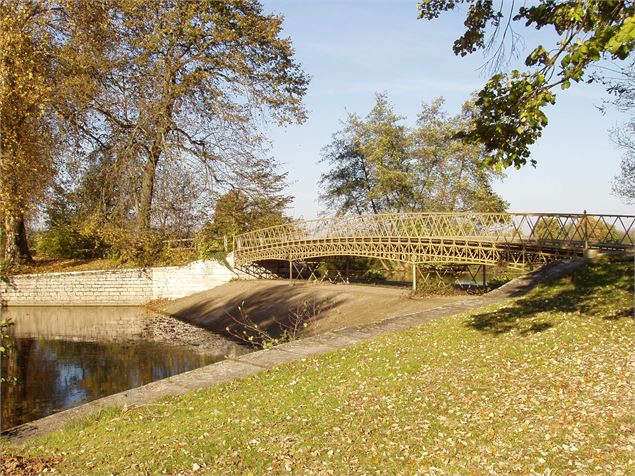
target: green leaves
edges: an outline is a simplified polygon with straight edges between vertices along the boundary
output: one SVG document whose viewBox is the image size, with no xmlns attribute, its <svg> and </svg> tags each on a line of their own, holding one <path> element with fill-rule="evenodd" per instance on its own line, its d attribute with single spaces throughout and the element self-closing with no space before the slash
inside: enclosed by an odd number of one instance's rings
<svg viewBox="0 0 635 476">
<path fill-rule="evenodd" d="M 468 140 L 483 143 L 487 152 L 485 163 L 490 166 L 498 164 L 503 168 L 511 166 L 518 168 L 530 161 L 534 164 L 530 157 L 529 145 L 534 143 L 541 134 L 542 129 L 547 125 L 548 120 L 542 109 L 546 105 L 555 103 L 556 96 L 545 86 L 545 78 L 541 75 L 535 76 L 515 70 L 508 75 L 496 74 L 478 94 L 476 105 L 478 113 L 472 127 L 467 134 Z"/>
<path fill-rule="evenodd" d="M 480 165 L 483 150 L 480 145 L 465 142 L 462 138 L 469 125 L 474 110 L 472 103 L 467 103 L 461 115 L 449 117 L 442 111 L 443 99 L 439 98 L 428 104 L 424 103 L 415 128 L 408 128 L 401 124 L 402 118 L 395 113 L 384 94 L 377 96 L 377 103 L 364 119 L 351 115 L 344 129 L 336 134 L 332 143 L 322 152 L 331 169 L 320 178 L 325 190 L 322 196 L 337 213 L 372 213 L 410 211 L 454 211 L 458 210 L 503 211 L 507 205 L 492 190 L 490 184 L 495 175 L 491 170 L 484 170 Z"/>
<path fill-rule="evenodd" d="M 499 170 L 512 166 L 518 168 L 529 162 L 534 166 L 536 161 L 530 158 L 530 148 L 541 136 L 542 130 L 547 124 L 546 107 L 555 103 L 556 97 L 553 91 L 558 85 L 562 91 L 568 89 L 572 83 L 587 80 L 587 70 L 595 63 L 604 59 L 621 60 L 627 59 L 635 47 L 635 7 L 632 1 L 598 0 L 561 2 L 554 0 L 547 0 L 531 6 L 503 11 L 503 2 L 497 12 L 491 1 L 476 0 L 454 1 L 437 0 L 419 4 L 419 18 L 430 19 L 438 17 L 442 12 L 454 9 L 458 3 L 470 3 L 465 22 L 466 33 L 454 43 L 454 53 L 462 56 L 480 49 L 487 50 L 497 43 L 496 35 L 506 15 L 510 22 L 522 22 L 526 27 L 553 28 L 561 38 L 555 46 L 537 45 L 526 58 L 527 71 L 494 74 L 479 93 L 476 104 L 478 111 L 473 126 L 467 135 L 472 141 L 484 144 L 487 152 L 485 163 Z M 505 29 L 498 51 L 505 48 Z M 492 39 L 485 38 L 489 28 L 493 31 Z"/>
<path fill-rule="evenodd" d="M 527 58 L 525 62 L 526 66 L 532 66 L 536 64 L 546 64 L 550 62 L 551 58 L 545 48 L 541 45 L 537 46 Z"/>
</svg>

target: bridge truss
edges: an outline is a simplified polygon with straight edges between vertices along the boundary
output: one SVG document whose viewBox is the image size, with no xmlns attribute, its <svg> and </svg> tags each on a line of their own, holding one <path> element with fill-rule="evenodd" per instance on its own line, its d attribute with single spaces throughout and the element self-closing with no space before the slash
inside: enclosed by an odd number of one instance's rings
<svg viewBox="0 0 635 476">
<path fill-rule="evenodd" d="M 615 251 L 632 251 L 635 247 L 635 216 L 625 215 L 480 213 L 392 213 L 385 214 L 339 216 L 285 224 L 253 231 L 234 237 L 234 261 L 238 266 L 265 260 L 286 260 L 290 261 L 331 256 L 352 256 L 369 257 L 419 265 L 441 265 L 452 264 L 493 266 L 498 265 L 519 269 L 532 268 L 554 260 L 562 260 L 584 255 L 586 250 Z"/>
</svg>

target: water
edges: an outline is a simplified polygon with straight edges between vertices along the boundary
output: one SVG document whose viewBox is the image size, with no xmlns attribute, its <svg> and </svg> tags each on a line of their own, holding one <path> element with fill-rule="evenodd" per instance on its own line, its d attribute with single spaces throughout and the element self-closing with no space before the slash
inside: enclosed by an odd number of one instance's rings
<svg viewBox="0 0 635 476">
<path fill-rule="evenodd" d="M 218 336 L 212 336 L 211 345 L 206 341 L 205 352 L 194 352 L 191 347 L 177 346 L 162 341 L 178 340 L 178 335 L 149 340 L 157 319 L 165 320 L 170 318 L 153 316 L 136 307 L 42 307 L 38 308 L 16 307 L 3 310 L 0 318 L 9 317 L 14 323 L 10 330 L 13 349 L 3 355 L 1 363 L 2 376 L 10 380 L 0 385 L 1 403 L 0 429 L 6 429 L 108 395 L 136 387 L 221 360 L 232 351 L 232 344 Z M 186 324 L 175 321 L 168 324 L 175 334 L 181 335 Z M 197 329 L 193 332 L 204 332 Z"/>
</svg>

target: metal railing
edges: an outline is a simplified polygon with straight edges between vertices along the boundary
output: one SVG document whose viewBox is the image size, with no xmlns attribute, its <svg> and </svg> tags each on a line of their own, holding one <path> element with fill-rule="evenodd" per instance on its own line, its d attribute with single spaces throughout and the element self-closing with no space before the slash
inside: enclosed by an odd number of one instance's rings
<svg viewBox="0 0 635 476">
<path fill-rule="evenodd" d="M 635 216 L 628 215 L 535 213 L 391 213 L 385 214 L 339 216 L 291 223 L 262 229 L 236 236 L 234 246 L 236 263 L 241 264 L 268 259 L 291 260 L 340 255 L 363 256 L 413 263 L 435 263 L 506 264 L 519 268 L 584 254 L 584 249 L 597 249 L 605 251 L 632 250 L 635 246 Z"/>
</svg>

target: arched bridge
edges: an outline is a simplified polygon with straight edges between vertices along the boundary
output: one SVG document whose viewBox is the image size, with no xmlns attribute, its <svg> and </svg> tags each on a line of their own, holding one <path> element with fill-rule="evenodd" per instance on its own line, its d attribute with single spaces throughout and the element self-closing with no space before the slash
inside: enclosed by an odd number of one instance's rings
<svg viewBox="0 0 635 476">
<path fill-rule="evenodd" d="M 506 265 L 513 268 L 533 267 L 547 262 L 585 255 L 585 250 L 618 251 L 632 251 L 635 247 L 635 216 L 625 215 L 487 213 L 391 213 L 385 214 L 339 216 L 285 224 L 253 231 L 235 237 L 234 250 L 235 263 L 239 266 L 266 260 L 283 260 L 294 261 L 327 256 L 355 256 L 376 258 L 420 265 L 467 264 L 490 265 Z"/>
</svg>

